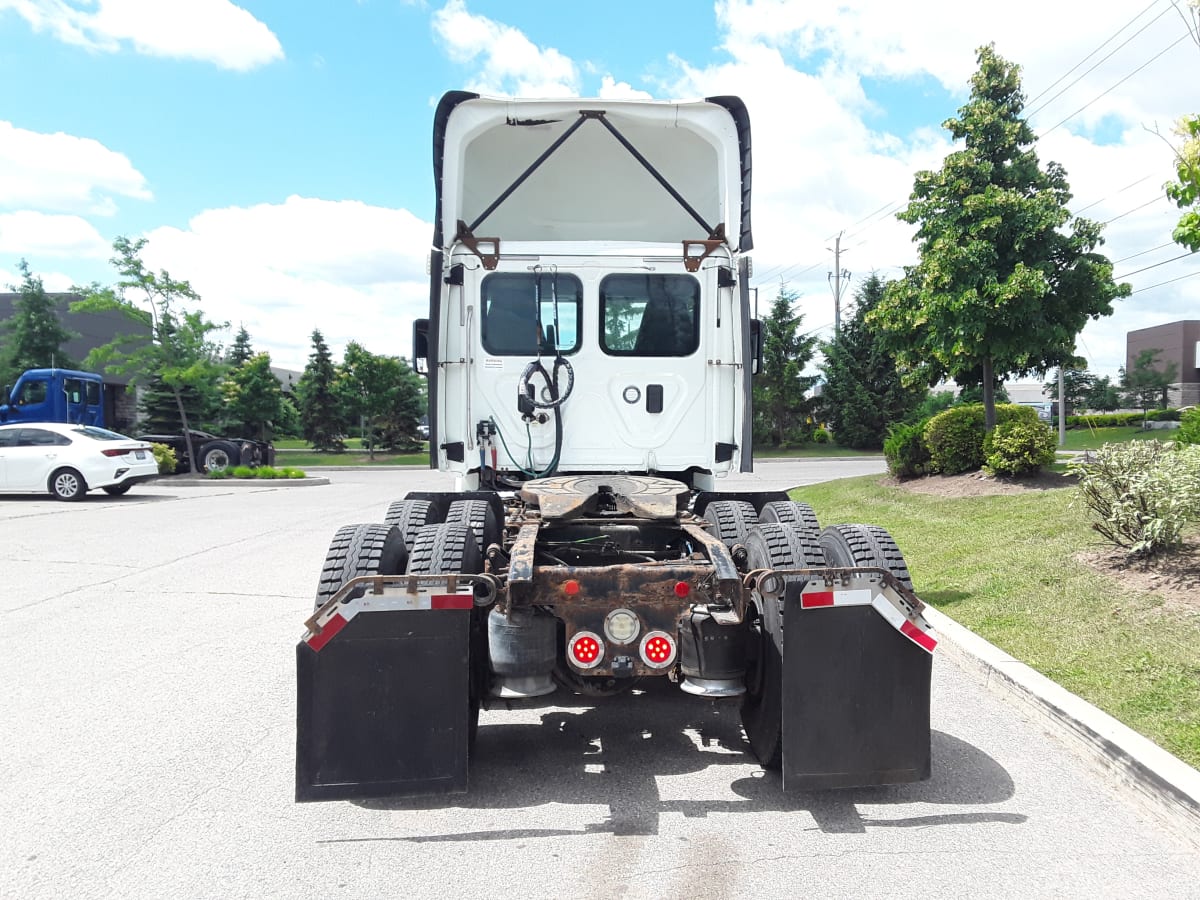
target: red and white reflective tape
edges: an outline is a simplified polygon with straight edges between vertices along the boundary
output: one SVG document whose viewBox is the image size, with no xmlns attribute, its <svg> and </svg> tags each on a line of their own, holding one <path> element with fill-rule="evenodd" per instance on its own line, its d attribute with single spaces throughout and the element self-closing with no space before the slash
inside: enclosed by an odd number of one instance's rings
<svg viewBox="0 0 1200 900">
<path fill-rule="evenodd" d="M 931 654 L 938 643 L 926 621 L 918 615 L 909 616 L 883 593 L 868 588 L 855 588 L 839 590 L 822 589 L 810 582 L 803 591 L 801 597 L 801 609 L 813 609 L 858 606 L 870 606 L 904 636 Z"/>
<path fill-rule="evenodd" d="M 392 611 L 443 610 L 449 609 L 470 610 L 474 605 L 473 594 L 468 587 L 463 593 L 389 593 L 379 596 L 368 594 L 341 604 L 319 614 L 314 624 L 315 628 L 304 635 L 303 640 L 315 651 L 319 651 L 335 636 L 360 612 Z"/>
</svg>

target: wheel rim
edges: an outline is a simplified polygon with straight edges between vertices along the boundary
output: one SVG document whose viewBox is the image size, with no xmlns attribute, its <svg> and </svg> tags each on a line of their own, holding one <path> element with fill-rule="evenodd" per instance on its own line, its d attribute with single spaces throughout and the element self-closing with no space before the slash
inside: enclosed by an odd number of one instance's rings
<svg viewBox="0 0 1200 900">
<path fill-rule="evenodd" d="M 225 451 L 219 450 L 209 452 L 205 459 L 206 468 L 211 471 L 216 470 L 222 470 L 230 467 L 230 460 L 228 455 Z"/>
<path fill-rule="evenodd" d="M 77 477 L 67 471 L 56 476 L 55 481 L 56 492 L 63 496 L 72 497 L 78 493 L 79 489 L 79 483 Z"/>
</svg>

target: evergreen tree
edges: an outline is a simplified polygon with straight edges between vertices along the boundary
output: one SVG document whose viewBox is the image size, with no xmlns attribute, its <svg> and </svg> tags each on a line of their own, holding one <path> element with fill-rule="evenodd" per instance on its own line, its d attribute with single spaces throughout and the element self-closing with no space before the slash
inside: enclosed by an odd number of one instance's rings
<svg viewBox="0 0 1200 900">
<path fill-rule="evenodd" d="M 312 336 L 313 350 L 303 373 L 296 386 L 296 393 L 303 437 L 317 450 L 343 451 L 345 447 L 343 439 L 347 426 L 347 413 L 335 391 L 336 370 L 331 354 L 320 330 L 314 329 Z"/>
<path fill-rule="evenodd" d="M 226 414 L 230 421 L 230 429 L 238 436 L 264 441 L 270 441 L 274 435 L 275 423 L 280 419 L 283 396 L 278 380 L 271 371 L 269 354 L 264 352 L 252 356 L 228 374 L 223 384 Z"/>
<path fill-rule="evenodd" d="M 1111 261 L 1094 250 L 1101 244 L 1101 224 L 1072 216 L 1067 209 L 1071 196 L 1064 169 L 1051 161 L 1043 171 L 1033 147 L 1037 137 L 1022 115 L 1025 101 L 1018 69 L 988 46 L 980 49 L 969 102 L 943 124 L 963 147 L 947 156 L 940 171 L 917 173 L 909 206 L 896 217 L 916 225 L 921 263 L 907 268 L 904 280 L 891 283 L 871 319 L 885 330 L 888 346 L 904 366 L 931 384 L 948 375 L 962 384 L 982 384 L 986 427 L 995 426 L 993 385 L 1008 374 L 1027 375 L 1070 361 L 1076 336 L 1089 320 L 1112 313 L 1111 301 L 1129 294 L 1129 285 L 1113 283 Z"/>
<path fill-rule="evenodd" d="M 818 338 L 798 333 L 803 316 L 792 312 L 792 307 L 798 298 L 796 293 L 781 285 L 768 317 L 763 322 L 763 348 L 760 372 L 754 377 L 753 394 L 755 441 L 764 440 L 777 447 L 787 441 L 802 441 L 812 432 L 812 425 L 807 420 L 816 404 L 805 396 L 818 379 L 814 376 L 802 376 L 802 371 L 812 358 Z"/>
<path fill-rule="evenodd" d="M 226 361 L 235 368 L 242 366 L 254 356 L 250 335 L 244 326 L 241 326 L 236 336 L 235 340 L 226 357 Z"/>
<path fill-rule="evenodd" d="M 0 353 L 0 384 L 12 385 L 25 369 L 57 367 L 73 369 L 76 365 L 63 351 L 61 346 L 76 336 L 63 326 L 56 311 L 54 302 L 45 292 L 41 278 L 32 274 L 27 261 L 23 258 L 17 266 L 23 280 L 19 286 L 9 286 L 20 295 L 14 305 L 13 316 L 0 326 L 3 332 L 3 341 Z"/>
<path fill-rule="evenodd" d="M 866 316 L 882 299 L 887 282 L 873 273 L 859 287 L 855 294 L 856 306 L 853 317 L 845 323 L 840 333 L 824 346 L 824 383 L 821 398 L 824 419 L 830 424 L 837 442 L 843 446 L 860 449 L 881 449 L 889 425 L 901 422 L 910 416 L 923 400 L 926 390 L 919 386 L 908 387 L 903 384 L 894 357 L 883 348 L 878 329 L 866 320 Z"/>
<path fill-rule="evenodd" d="M 1121 399 L 1119 387 L 1113 384 L 1108 376 L 1103 376 L 1096 379 L 1086 396 L 1083 404 L 1086 409 L 1108 412 L 1117 410 L 1121 404 Z"/>
</svg>

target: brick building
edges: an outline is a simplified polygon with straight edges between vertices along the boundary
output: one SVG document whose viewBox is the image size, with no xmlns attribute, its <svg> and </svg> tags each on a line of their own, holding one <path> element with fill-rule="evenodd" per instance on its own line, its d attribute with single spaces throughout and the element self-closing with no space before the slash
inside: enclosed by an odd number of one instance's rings
<svg viewBox="0 0 1200 900">
<path fill-rule="evenodd" d="M 1139 354 L 1147 350 L 1158 351 L 1156 366 L 1161 371 L 1172 363 L 1176 365 L 1177 381 L 1169 387 L 1169 406 L 1176 407 L 1200 405 L 1200 320 L 1185 320 L 1127 332 L 1126 371 L 1131 370 Z"/>
</svg>

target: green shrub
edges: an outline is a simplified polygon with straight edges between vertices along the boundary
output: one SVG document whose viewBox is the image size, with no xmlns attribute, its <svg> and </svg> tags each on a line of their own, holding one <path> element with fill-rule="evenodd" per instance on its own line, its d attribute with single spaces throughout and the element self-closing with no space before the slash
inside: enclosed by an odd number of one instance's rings
<svg viewBox="0 0 1200 900">
<path fill-rule="evenodd" d="M 1050 428 L 1040 422 L 1014 421 L 1001 423 L 985 438 L 985 471 L 997 475 L 1021 476 L 1035 474 L 1043 467 L 1054 462 L 1057 442 L 1057 438 Z"/>
<path fill-rule="evenodd" d="M 232 477 L 239 478 L 251 478 L 255 477 L 255 469 L 248 466 L 240 466 L 240 465 L 227 470 Z"/>
<path fill-rule="evenodd" d="M 1066 424 L 1068 428 L 1084 427 L 1107 427 L 1140 426 L 1144 420 L 1155 421 L 1175 421 L 1180 419 L 1179 410 L 1175 409 L 1149 410 L 1144 417 L 1142 412 L 1129 412 L 1102 414 L 1074 415 L 1066 417 Z"/>
<path fill-rule="evenodd" d="M 1200 520 L 1200 447 L 1148 440 L 1107 445 L 1095 453 L 1091 461 L 1072 465 L 1067 470 L 1080 478 L 1079 498 L 1094 513 L 1092 527 L 1113 544 L 1139 556 L 1150 556 L 1179 547 L 1183 527 L 1189 522 Z"/>
<path fill-rule="evenodd" d="M 984 408 L 980 403 L 951 408 L 933 417 L 925 426 L 924 439 L 930 454 L 930 471 L 950 475 L 977 470 L 985 463 L 984 441 L 986 433 L 984 426 Z M 997 425 L 1010 422 L 1038 422 L 1036 409 L 1016 404 L 997 404 L 995 408 Z"/>
<path fill-rule="evenodd" d="M 884 442 L 884 453 L 890 474 L 898 478 L 909 478 L 926 474 L 929 470 L 930 454 L 924 439 L 925 421 L 921 421 L 914 424 L 899 423 L 892 426 Z"/>
<path fill-rule="evenodd" d="M 812 439 L 815 444 L 828 444 L 830 441 L 830 437 L 828 431 L 822 427 L 817 427 L 812 434 Z"/>
<path fill-rule="evenodd" d="M 178 464 L 176 454 L 173 448 L 167 445 L 160 443 L 151 443 L 151 451 L 157 463 L 159 474 L 173 474 L 176 470 Z"/>
<path fill-rule="evenodd" d="M 280 477 L 291 479 L 297 479 L 306 477 L 306 473 L 300 469 L 292 467 L 284 467 L 279 470 Z"/>
<path fill-rule="evenodd" d="M 253 470 L 253 476 L 262 479 L 273 479 L 281 477 L 279 470 L 269 466 L 262 466 Z"/>
<path fill-rule="evenodd" d="M 1181 444 L 1200 444 L 1200 407 L 1194 407 L 1180 417 L 1181 424 L 1179 429 L 1171 436 Z"/>
<path fill-rule="evenodd" d="M 231 472 L 227 469 L 218 469 L 216 470 L 210 470 L 207 474 L 207 478 L 214 480 L 221 480 L 230 476 Z"/>
</svg>

